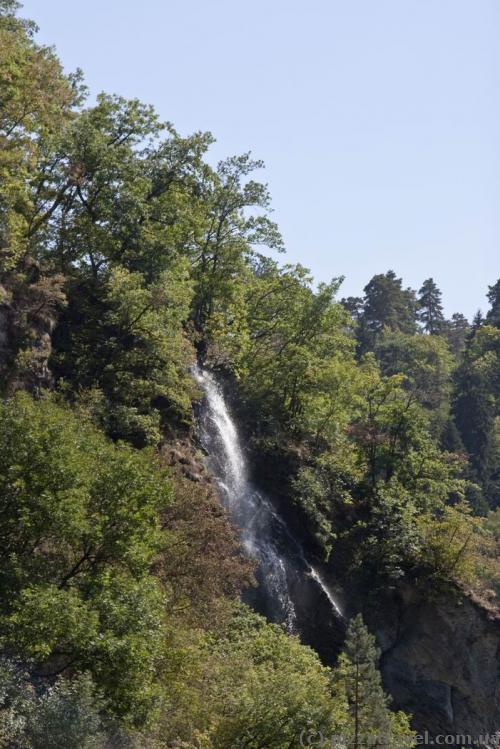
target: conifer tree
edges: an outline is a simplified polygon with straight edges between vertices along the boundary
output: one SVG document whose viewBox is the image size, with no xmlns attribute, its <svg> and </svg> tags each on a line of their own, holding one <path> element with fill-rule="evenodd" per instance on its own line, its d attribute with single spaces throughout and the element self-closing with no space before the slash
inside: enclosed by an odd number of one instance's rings
<svg viewBox="0 0 500 749">
<path fill-rule="evenodd" d="M 500 327 L 500 279 L 498 279 L 495 284 L 489 287 L 487 297 L 491 306 L 486 316 L 486 322 L 490 325 L 497 327 Z"/>
<path fill-rule="evenodd" d="M 363 300 L 361 297 L 357 297 L 349 296 L 349 297 L 341 299 L 341 304 L 346 310 L 349 314 L 352 319 L 356 321 L 360 319 L 363 311 Z"/>
<path fill-rule="evenodd" d="M 416 332 L 416 304 L 415 293 L 411 288 L 402 288 L 402 279 L 397 277 L 394 271 L 390 270 L 386 274 L 376 274 L 364 289 L 364 308 L 361 316 L 358 335 L 361 353 L 372 350 L 382 334 L 386 330 L 412 334 Z"/>
<path fill-rule="evenodd" d="M 377 668 L 379 652 L 375 645 L 375 640 L 364 624 L 362 616 L 358 614 L 350 623 L 343 652 L 340 657 L 337 678 L 347 697 L 351 722 L 351 746 L 356 748 L 364 744 L 375 745 L 385 742 L 391 731 L 391 714 L 388 708 L 388 699 L 383 691 L 380 674 Z"/>
<path fill-rule="evenodd" d="M 481 328 L 484 324 L 484 318 L 480 309 L 478 309 L 473 318 L 472 323 L 472 332 L 474 332 Z"/>
<path fill-rule="evenodd" d="M 463 352 L 467 336 L 470 330 L 470 325 L 466 317 L 460 313 L 454 313 L 449 320 L 445 321 L 444 332 L 449 346 L 456 359 L 459 359 Z"/>
<path fill-rule="evenodd" d="M 443 309 L 441 302 L 441 292 L 432 278 L 425 280 L 419 291 L 418 306 L 418 318 L 423 327 L 426 332 L 432 335 L 437 335 L 442 331 L 444 323 Z"/>
</svg>

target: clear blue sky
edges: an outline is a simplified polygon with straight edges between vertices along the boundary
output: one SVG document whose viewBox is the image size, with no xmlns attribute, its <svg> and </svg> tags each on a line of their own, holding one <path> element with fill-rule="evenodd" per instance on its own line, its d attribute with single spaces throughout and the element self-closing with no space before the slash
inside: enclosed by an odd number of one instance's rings
<svg viewBox="0 0 500 749">
<path fill-rule="evenodd" d="M 251 0 L 134 0 L 25 0 L 24 15 L 35 19 L 41 28 L 39 39 L 55 45 L 68 71 L 82 66 L 92 93 L 106 90 L 149 102 L 184 135 L 195 130 L 210 130 L 217 138 L 213 159 L 249 150 L 268 165 L 262 177 L 270 184 L 276 218 L 284 235 L 290 261 L 306 264 L 320 281 L 345 274 L 342 295 L 360 294 L 372 274 L 393 268 L 407 284 L 418 288 L 425 277 L 433 276 L 442 289 L 447 313 L 461 311 L 471 317 L 479 306 L 486 310 L 485 292 L 500 274 L 500 0 Z"/>
</svg>

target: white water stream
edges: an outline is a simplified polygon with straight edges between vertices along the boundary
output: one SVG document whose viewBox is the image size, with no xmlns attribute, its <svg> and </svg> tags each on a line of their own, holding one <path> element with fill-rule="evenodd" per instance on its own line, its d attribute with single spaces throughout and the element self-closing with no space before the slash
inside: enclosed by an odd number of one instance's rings
<svg viewBox="0 0 500 749">
<path fill-rule="evenodd" d="M 322 579 L 318 571 L 307 561 L 300 545 L 293 537 L 267 497 L 253 486 L 248 477 L 247 463 L 241 445 L 239 435 L 226 403 L 221 389 L 212 374 L 203 369 L 196 367 L 193 374 L 205 394 L 205 403 L 200 420 L 201 441 L 207 452 L 209 466 L 219 485 L 222 500 L 235 524 L 239 527 L 244 548 L 258 563 L 257 577 L 267 602 L 268 612 L 273 620 L 284 623 L 289 631 L 297 631 L 297 615 L 294 594 L 299 576 L 305 574 L 319 587 L 328 600 L 335 618 L 343 618 L 334 596 Z"/>
</svg>

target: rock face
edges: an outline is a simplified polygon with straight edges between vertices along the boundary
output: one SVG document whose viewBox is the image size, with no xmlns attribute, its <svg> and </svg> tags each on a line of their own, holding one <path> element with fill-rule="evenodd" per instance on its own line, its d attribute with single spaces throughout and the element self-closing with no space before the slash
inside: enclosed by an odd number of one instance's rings
<svg viewBox="0 0 500 749">
<path fill-rule="evenodd" d="M 66 302 L 62 289 L 64 281 L 63 276 L 44 277 L 37 266 L 33 264 L 26 272 L 26 278 L 18 279 L 11 279 L 10 285 L 0 285 L 0 377 L 4 392 L 9 393 L 22 389 L 32 392 L 51 387 L 53 383 L 49 362 L 52 351 L 52 335 L 58 319 L 59 312 Z"/>
<path fill-rule="evenodd" d="M 385 687 L 393 697 L 396 706 L 412 714 L 414 727 L 420 733 L 427 731 L 431 734 L 469 734 L 474 737 L 500 731 L 500 619 L 463 595 L 447 595 L 436 601 L 427 601 L 422 593 L 405 585 L 384 609 L 368 619 L 372 630 L 376 632 L 382 650 L 381 667 Z"/>
</svg>

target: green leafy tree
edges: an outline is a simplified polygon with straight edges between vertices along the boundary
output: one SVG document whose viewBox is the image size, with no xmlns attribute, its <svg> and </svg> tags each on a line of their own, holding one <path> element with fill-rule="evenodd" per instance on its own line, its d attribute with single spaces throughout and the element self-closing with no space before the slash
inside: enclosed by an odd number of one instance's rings
<svg viewBox="0 0 500 749">
<path fill-rule="evenodd" d="M 266 623 L 264 619 L 243 607 L 238 607 L 225 632 L 213 639 L 209 644 L 204 668 L 197 686 L 200 702 L 193 700 L 192 705 L 197 710 L 192 716 L 197 726 L 195 734 L 200 745 L 212 749 L 224 749 L 229 746 L 257 749 L 264 746 L 269 749 L 298 749 L 302 744 L 304 732 L 315 731 L 327 736 L 342 732 L 347 718 L 345 701 L 333 699 L 330 686 L 330 671 L 321 664 L 316 654 L 310 649 L 301 645 L 297 638 L 287 636 L 280 627 Z M 184 717 L 181 735 L 189 742 L 189 725 Z"/>
<path fill-rule="evenodd" d="M 417 481 L 412 486 L 413 493 L 424 505 L 433 498 L 438 482 L 429 497 L 430 485 L 426 483 L 436 470 L 440 477 L 441 471 L 437 466 L 448 462 L 441 459 L 439 451 L 429 436 L 427 415 L 418 403 L 414 394 L 405 387 L 404 375 L 382 377 L 371 356 L 364 362 L 362 387 L 364 398 L 360 399 L 358 412 L 349 430 L 358 450 L 358 457 L 364 469 L 368 486 L 375 489 L 382 483 L 395 478 L 404 482 Z M 444 486 L 439 493 L 441 499 L 445 496 L 448 488 Z M 421 481 L 423 486 L 419 492 L 418 485 Z"/>
<path fill-rule="evenodd" d="M 262 411 L 262 423 L 277 424 L 282 428 L 309 434 L 319 439 L 331 430 L 338 430 L 354 372 L 353 343 L 344 330 L 346 315 L 341 305 L 334 300 L 340 282 L 336 279 L 329 284 L 321 284 L 315 293 L 311 288 L 311 280 L 305 269 L 299 266 L 280 269 L 273 263 L 265 263 L 258 271 L 247 297 L 250 343 L 242 363 L 242 389 Z"/>
<path fill-rule="evenodd" d="M 351 481 L 349 491 L 351 502 L 335 502 L 336 489 L 327 501 L 338 510 L 331 524 L 336 530 L 332 564 L 341 564 L 358 577 L 360 583 L 372 592 L 379 586 L 391 584 L 408 571 L 418 569 L 424 549 L 416 529 L 416 519 L 420 514 L 439 512 L 451 497 L 464 497 L 466 482 L 463 475 L 463 460 L 460 456 L 442 453 L 430 433 L 428 418 L 412 392 L 405 387 L 403 375 L 382 378 L 372 357 L 368 357 L 364 363 L 356 414 L 347 428 L 349 439 L 344 449 L 353 453 L 355 471 L 349 470 Z"/>
<path fill-rule="evenodd" d="M 53 50 L 36 44 L 33 37 L 36 26 L 16 17 L 17 3 L 5 1 L 0 10 L 0 290 L 3 337 L 0 368 L 2 391 L 11 391 L 20 385 L 35 389 L 37 383 L 47 384 L 50 378 L 46 365 L 54 316 L 64 304 L 61 276 L 50 275 L 40 261 L 43 245 L 49 238 L 47 226 L 53 213 L 62 202 L 64 194 L 46 187 L 42 164 L 51 160 L 63 133 L 73 117 L 73 111 L 81 95 L 79 76 L 66 77 Z"/>
<path fill-rule="evenodd" d="M 495 568 L 498 575 L 498 567 L 494 563 L 497 549 L 494 540 L 482 518 L 473 517 L 468 503 L 461 501 L 455 505 L 446 507 L 436 516 L 423 515 L 418 521 L 420 533 L 427 552 L 422 564 L 428 565 L 430 578 L 437 589 L 441 584 L 448 585 L 452 581 L 475 588 L 480 587 L 480 577 L 487 577 Z"/>
<path fill-rule="evenodd" d="M 211 139 L 208 134 L 199 134 L 182 140 L 171 126 L 161 122 L 153 109 L 137 101 L 101 94 L 96 105 L 81 111 L 66 131 L 53 161 L 48 163 L 46 180 L 56 192 L 66 189 L 69 172 L 72 177 L 67 188 L 68 201 L 51 215 L 51 226 L 58 240 L 48 248 L 47 259 L 66 275 L 77 276 L 80 280 L 97 281 L 114 265 L 121 265 L 131 272 L 141 272 L 149 282 L 154 282 L 161 273 L 170 267 L 170 260 L 192 243 L 198 226 L 197 202 L 194 196 L 204 168 L 200 160 Z"/>
<path fill-rule="evenodd" d="M 74 746 L 83 749 L 103 749 L 106 745 L 107 737 L 101 713 L 103 705 L 89 675 L 81 675 L 70 681 L 61 678 L 37 700 L 29 714 L 25 731 L 30 749 L 55 749 Z"/>
<path fill-rule="evenodd" d="M 0 477 L 2 505 L 0 588 L 1 592 L 0 635 L 3 647 L 23 658 L 34 659 L 36 673 L 46 676 L 76 668 L 90 670 L 117 714 L 125 718 L 144 719 L 154 695 L 155 664 L 161 649 L 165 596 L 157 580 L 148 573 L 163 542 L 158 513 L 171 501 L 171 487 L 149 453 L 136 453 L 124 446 L 112 446 L 87 423 L 49 401 L 36 402 L 21 394 L 0 408 Z"/>
<path fill-rule="evenodd" d="M 78 747 L 82 749 L 104 749 L 110 736 L 110 726 L 101 715 L 105 704 L 88 674 L 79 674 L 71 680 L 59 676 L 51 685 L 41 685 L 30 678 L 29 673 L 17 663 L 4 658 L 0 663 L 0 746 L 27 749 L 62 749 L 66 747 Z"/>
<path fill-rule="evenodd" d="M 248 153 L 221 161 L 215 172 L 211 172 L 201 183 L 200 187 L 202 199 L 206 212 L 202 229 L 197 238 L 193 253 L 193 275 L 195 283 L 193 310 L 194 323 L 204 349 L 210 344 L 209 357 L 217 363 L 221 350 L 227 350 L 229 356 L 235 355 L 234 342 L 243 349 L 247 332 L 245 316 L 245 283 L 248 277 L 247 271 L 257 247 L 265 247 L 281 251 L 283 247 L 282 240 L 276 225 L 269 218 L 270 197 L 267 187 L 250 176 L 256 171 L 263 168 L 263 163 L 252 159 Z"/>
<path fill-rule="evenodd" d="M 418 569 L 425 552 L 415 522 L 421 514 L 439 512 L 450 498 L 464 497 L 468 486 L 464 476 L 464 460 L 462 456 L 441 452 L 430 431 L 429 417 L 405 382 L 403 375 L 382 376 L 371 355 L 358 370 L 358 380 L 347 409 L 348 418 L 339 433 L 327 443 L 323 442 L 300 469 L 291 486 L 291 494 L 311 533 L 326 558 L 332 555 L 331 563 L 356 575 L 360 584 L 373 592 L 381 585 L 391 585 L 408 571 Z"/>
<path fill-rule="evenodd" d="M 138 446 L 158 443 L 162 418 L 182 424 L 189 418 L 193 388 L 187 368 L 194 357 L 193 349 L 183 331 L 183 325 L 189 314 L 192 289 L 185 260 L 180 259 L 171 268 L 161 273 L 155 283 L 147 284 L 142 274 L 117 267 L 96 287 L 91 295 L 70 294 L 70 302 L 61 319 L 54 337 L 56 350 L 51 362 L 56 377 L 64 381 L 74 395 L 97 388 L 102 394 L 100 419 L 107 432 L 114 438 L 126 439 Z"/>
<path fill-rule="evenodd" d="M 359 321 L 362 315 L 363 311 L 363 298 L 359 297 L 351 297 L 353 296 L 341 299 L 341 304 L 347 311 L 351 317 L 355 321 Z"/>
<path fill-rule="evenodd" d="M 500 595 L 500 507 L 495 510 L 490 511 L 485 519 L 484 524 L 485 529 L 491 536 L 493 540 L 490 549 L 489 560 L 489 565 L 482 564 L 480 572 L 481 576 L 488 587 L 486 595 L 487 599 L 496 598 Z M 491 597 L 491 589 L 494 595 Z"/>
<path fill-rule="evenodd" d="M 498 358 L 500 353 L 498 329 L 486 324 L 474 332 L 469 339 L 462 363 L 456 374 L 456 386 L 453 409 L 456 424 L 469 455 L 473 478 L 480 484 L 491 507 L 496 507 L 500 500 L 499 486 L 500 476 L 500 465 L 498 435 L 498 425 L 500 384 L 498 374 L 500 370 Z"/>
<path fill-rule="evenodd" d="M 402 374 L 406 376 L 406 385 L 415 395 L 418 401 L 429 413 L 434 433 L 439 436 L 449 416 L 451 391 L 451 377 L 454 361 L 445 340 L 436 336 L 411 336 L 396 332 L 385 334 L 380 340 L 375 349 L 382 373 L 387 376 Z"/>
<path fill-rule="evenodd" d="M 36 250 L 38 228 L 45 225 L 55 206 L 62 200 L 62 196 L 45 192 L 40 172 L 40 164 L 46 152 L 56 142 L 59 131 L 65 127 L 76 99 L 71 80 L 64 76 L 60 63 L 51 49 L 36 44 L 33 39 L 34 25 L 16 18 L 16 4 L 8 2 L 0 9 L 0 99 L 2 103 L 0 115 L 0 272 L 4 274 L 28 265 Z"/>
<path fill-rule="evenodd" d="M 304 514 L 309 532 L 316 541 L 324 558 L 328 559 L 335 544 L 337 531 L 340 524 L 339 517 L 344 509 L 352 507 L 354 495 L 358 484 L 362 478 L 362 472 L 356 464 L 356 457 L 350 442 L 337 441 L 333 450 L 321 452 L 315 459 L 312 465 L 302 465 L 292 482 L 291 495 L 293 500 Z"/>
</svg>

